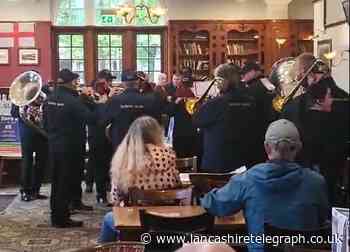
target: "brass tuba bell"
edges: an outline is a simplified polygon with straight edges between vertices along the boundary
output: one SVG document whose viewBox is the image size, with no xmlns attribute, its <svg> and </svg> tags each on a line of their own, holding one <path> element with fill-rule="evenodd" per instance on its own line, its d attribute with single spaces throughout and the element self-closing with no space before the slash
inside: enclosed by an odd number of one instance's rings
<svg viewBox="0 0 350 252">
<path fill-rule="evenodd" d="M 21 119 L 30 127 L 37 131 L 44 136 L 47 137 L 47 134 L 44 130 L 42 126 L 42 104 L 47 98 L 46 94 L 42 92 L 42 78 L 37 72 L 33 71 L 24 72 L 15 78 L 9 89 L 9 97 L 12 103 L 19 107 L 19 114 Z"/>
</svg>

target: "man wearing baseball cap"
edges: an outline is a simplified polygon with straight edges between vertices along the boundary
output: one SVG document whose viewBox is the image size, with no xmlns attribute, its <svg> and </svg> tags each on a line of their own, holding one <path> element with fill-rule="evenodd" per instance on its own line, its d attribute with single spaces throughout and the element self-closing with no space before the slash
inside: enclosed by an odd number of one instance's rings
<svg viewBox="0 0 350 252">
<path fill-rule="evenodd" d="M 298 130 L 293 123 L 285 119 L 281 119 L 270 124 L 265 135 L 265 150 L 269 160 L 267 162 L 256 165 L 243 174 L 234 176 L 231 179 L 225 186 L 219 189 L 215 189 L 210 192 L 202 199 L 201 204 L 211 214 L 217 216 L 229 216 L 243 209 L 248 227 L 248 232 L 254 236 L 258 236 L 264 234 L 264 224 L 267 223 L 271 225 L 285 229 L 298 230 L 310 230 L 320 228 L 326 221 L 330 210 L 327 197 L 326 184 L 324 178 L 319 174 L 306 167 L 302 167 L 294 161 L 297 153 L 302 147 Z M 263 251 L 264 244 L 260 243 L 252 243 L 248 245 L 250 251 Z"/>
<path fill-rule="evenodd" d="M 84 205 L 81 201 L 81 188 L 82 170 L 83 166 L 82 161 L 83 153 L 85 153 L 85 126 L 87 122 L 97 122 L 93 111 L 94 107 L 89 107 L 83 103 L 82 97 L 78 95 L 76 87 L 78 83 L 78 74 L 72 72 L 68 69 L 64 69 L 59 72 L 57 86 L 46 102 L 43 109 L 44 113 L 44 124 L 48 133 L 49 149 L 49 155 L 52 167 L 51 205 L 51 221 L 53 226 L 61 228 L 82 226 L 83 222 L 70 219 L 69 203 L 74 209 L 85 210 L 92 210 L 92 207 Z"/>
<path fill-rule="evenodd" d="M 122 82 L 125 87 L 125 91 L 118 95 L 113 96 L 107 105 L 106 112 L 102 125 L 106 126 L 111 124 L 110 133 L 112 142 L 113 150 L 117 148 L 126 134 L 132 122 L 137 118 L 144 115 L 152 116 L 160 122 L 161 112 L 162 111 L 160 98 L 152 94 L 146 95 L 142 95 L 139 90 L 138 83 L 139 78 L 136 71 L 124 71 L 122 74 Z"/>
</svg>

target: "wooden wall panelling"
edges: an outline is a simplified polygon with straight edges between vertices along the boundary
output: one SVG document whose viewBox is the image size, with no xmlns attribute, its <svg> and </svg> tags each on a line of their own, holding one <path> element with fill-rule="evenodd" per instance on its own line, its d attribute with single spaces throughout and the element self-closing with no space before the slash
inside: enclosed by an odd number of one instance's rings
<svg viewBox="0 0 350 252">
<path fill-rule="evenodd" d="M 282 58 L 291 56 L 291 47 L 293 47 L 293 43 L 291 35 L 290 22 L 287 20 L 281 20 L 275 21 L 275 20 L 267 23 L 267 27 L 265 39 L 265 56 L 266 60 L 265 65 L 265 70 L 266 68 L 268 73 L 273 63 Z M 286 42 L 282 45 L 279 46 L 275 40 L 279 38 L 282 39 L 286 39 Z"/>
<path fill-rule="evenodd" d="M 96 35 L 94 30 L 93 27 L 88 27 L 88 28 L 85 33 L 84 39 L 85 51 L 85 70 L 86 68 L 85 74 L 86 84 L 90 84 L 95 78 L 95 73 L 97 68 L 96 65 L 96 56 L 97 54 L 95 49 L 97 45 L 96 44 Z"/>
</svg>

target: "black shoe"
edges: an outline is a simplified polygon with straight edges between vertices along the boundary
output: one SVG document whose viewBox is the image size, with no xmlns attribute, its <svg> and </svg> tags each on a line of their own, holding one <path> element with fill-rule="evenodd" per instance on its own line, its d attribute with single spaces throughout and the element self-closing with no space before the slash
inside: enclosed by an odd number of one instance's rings
<svg viewBox="0 0 350 252">
<path fill-rule="evenodd" d="M 83 226 L 83 222 L 81 221 L 77 221 L 70 219 L 67 220 L 61 223 L 52 223 L 52 226 L 58 228 L 68 228 L 81 227 Z"/>
<path fill-rule="evenodd" d="M 33 201 L 35 199 L 33 195 L 29 193 L 25 192 L 21 192 L 21 201 L 27 201 L 25 202 Z"/>
<path fill-rule="evenodd" d="M 93 207 L 91 206 L 86 205 L 82 203 L 78 204 L 73 204 L 71 208 L 71 210 L 73 210 L 74 212 L 74 210 L 89 211 L 93 211 Z"/>
<path fill-rule="evenodd" d="M 48 196 L 38 193 L 34 194 L 33 197 L 34 199 L 43 200 L 48 199 Z"/>
<path fill-rule="evenodd" d="M 92 193 L 93 191 L 93 184 L 87 184 L 86 187 L 85 192 L 88 193 Z"/>
</svg>

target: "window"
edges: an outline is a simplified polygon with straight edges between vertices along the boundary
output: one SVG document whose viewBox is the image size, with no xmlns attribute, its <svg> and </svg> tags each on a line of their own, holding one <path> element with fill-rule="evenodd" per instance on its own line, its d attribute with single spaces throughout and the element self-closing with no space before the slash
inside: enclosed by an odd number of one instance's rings
<svg viewBox="0 0 350 252">
<path fill-rule="evenodd" d="M 84 72 L 85 74 L 84 59 L 84 36 L 81 34 L 59 34 L 58 37 L 58 60 L 59 70 L 66 68 L 72 70 L 80 75 L 80 83 L 85 83 Z"/>
<path fill-rule="evenodd" d="M 137 70 L 145 72 L 149 74 L 150 80 L 154 81 L 158 79 L 158 75 L 160 74 L 161 70 L 162 47 L 161 44 L 161 34 L 137 34 Z"/>
<path fill-rule="evenodd" d="M 98 71 L 105 69 L 107 69 L 111 71 L 113 75 L 117 76 L 116 82 L 121 81 L 122 61 L 122 53 L 123 55 L 122 46 L 122 35 L 116 34 L 98 34 L 97 39 L 97 59 Z"/>
<path fill-rule="evenodd" d="M 56 0 L 59 1 L 58 6 L 58 13 L 55 22 L 57 25 L 68 26 L 80 26 L 85 24 L 85 17 L 84 0 Z"/>
<path fill-rule="evenodd" d="M 119 17 L 115 15 L 102 15 L 102 10 L 107 9 L 115 8 L 119 5 L 122 5 L 124 1 L 122 0 L 95 0 L 96 16 L 96 25 L 101 25 L 105 26 L 114 25 L 122 25 L 123 21 L 122 17 Z"/>
</svg>

